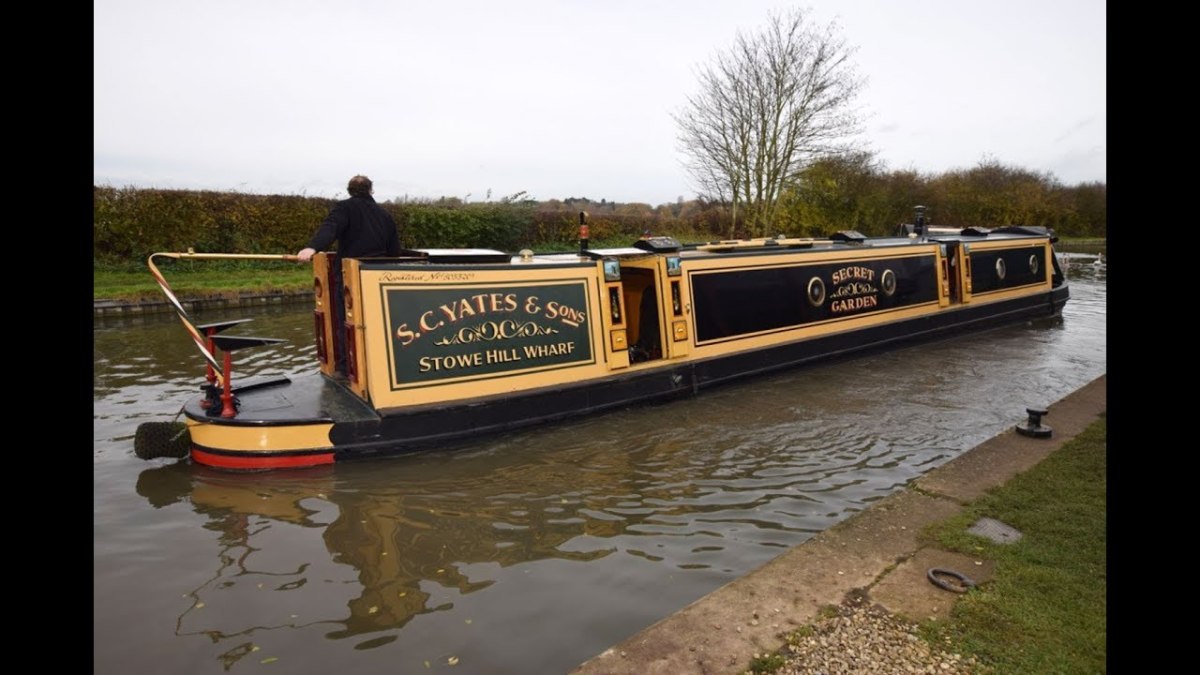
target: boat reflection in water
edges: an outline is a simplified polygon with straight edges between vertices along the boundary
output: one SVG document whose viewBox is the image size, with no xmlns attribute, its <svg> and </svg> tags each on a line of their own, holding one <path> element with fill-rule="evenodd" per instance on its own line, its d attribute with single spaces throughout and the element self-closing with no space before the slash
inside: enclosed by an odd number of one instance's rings
<svg viewBox="0 0 1200 675">
<path fill-rule="evenodd" d="M 420 493 L 410 498 L 403 484 L 364 490 L 364 476 L 346 468 L 323 467 L 274 473 L 268 482 L 260 475 L 225 472 L 182 462 L 146 469 L 138 475 L 137 492 L 157 509 L 184 502 L 208 519 L 205 527 L 219 534 L 219 569 L 191 594 L 196 602 L 178 618 L 177 635 L 205 634 L 217 643 L 262 631 L 327 623 L 329 639 L 353 638 L 401 628 L 418 615 L 451 609 L 455 598 L 493 585 L 494 579 L 473 579 L 464 568 L 474 563 L 492 563 L 503 567 L 550 558 L 579 561 L 596 560 L 616 551 L 614 546 L 584 550 L 566 544 L 582 535 L 610 541 L 638 519 L 578 518 L 561 497 L 539 499 L 530 494 L 540 485 L 560 486 L 568 466 L 523 465 L 507 471 L 475 462 L 482 475 L 472 478 L 459 463 L 452 480 L 418 476 Z M 356 588 L 358 596 L 346 596 L 345 615 L 310 617 L 312 607 L 338 607 L 326 597 L 302 597 L 346 592 Z M 292 528 L 320 529 L 326 550 L 303 553 L 303 544 L 315 542 L 316 537 L 288 532 Z M 472 484 L 490 483 L 497 493 L 483 500 L 454 486 Z M 291 545 L 285 558 L 270 541 L 285 536 Z M 265 599 L 246 588 L 289 592 Z M 586 472 L 574 473 L 575 487 L 586 491 Z M 393 641 L 394 635 L 358 645 L 366 649 Z M 228 658 L 241 656 L 235 646 Z"/>
</svg>

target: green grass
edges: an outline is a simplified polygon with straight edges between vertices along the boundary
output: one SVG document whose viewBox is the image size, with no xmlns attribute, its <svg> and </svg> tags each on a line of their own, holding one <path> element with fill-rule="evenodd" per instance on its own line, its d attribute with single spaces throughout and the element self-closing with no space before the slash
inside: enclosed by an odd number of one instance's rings
<svg viewBox="0 0 1200 675">
<path fill-rule="evenodd" d="M 755 657 L 750 664 L 749 671 L 756 674 L 762 674 L 773 673 L 781 669 L 786 663 L 785 657 L 779 654 L 770 654 L 762 656 Z"/>
<path fill-rule="evenodd" d="M 930 527 L 922 534 L 928 544 L 997 562 L 993 578 L 959 598 L 948 621 L 931 621 L 921 625 L 922 636 L 942 650 L 973 658 L 991 673 L 1021 673 L 1090 674 L 1106 672 L 1106 419 L 1102 418 L 1034 467 L 967 506 L 959 516 Z M 1024 536 L 1019 542 L 1002 545 L 966 532 L 981 517 L 992 517 L 1018 529 Z M 754 673 L 773 673 L 785 665 L 786 657 L 776 654 L 755 657 L 748 669 Z M 810 624 L 788 634 L 789 643 L 815 633 Z M 836 614 L 836 607 L 822 607 L 816 620 L 824 622 Z"/>
<path fill-rule="evenodd" d="M 279 261 L 183 260 L 162 259 L 155 261 L 173 291 L 180 298 L 220 296 L 242 293 L 302 292 L 312 289 L 311 265 Z M 163 299 L 163 294 L 145 262 L 118 265 L 93 263 L 94 300 L 105 299 L 121 302 L 157 301 Z M 590 248 L 630 247 L 632 241 L 626 238 L 590 241 Z M 576 244 L 542 245 L 532 249 L 539 253 L 575 251 L 579 248 Z"/>
<path fill-rule="evenodd" d="M 173 292 L 181 298 L 204 297 L 242 293 L 259 293 L 309 291 L 312 287 L 312 265 L 287 262 L 229 261 L 167 261 L 158 264 L 159 268 Z M 146 265 L 139 266 L 107 266 L 93 265 L 94 299 L 108 299 L 127 302 L 164 299 L 163 293 Z"/>
<path fill-rule="evenodd" d="M 1055 246 L 1055 250 L 1059 252 L 1074 252 L 1091 253 L 1102 252 L 1106 250 L 1106 239 L 1078 238 L 1062 238 Z"/>
<path fill-rule="evenodd" d="M 1002 673 L 1105 673 L 1106 669 L 1106 419 L 1101 419 L 1039 464 L 969 506 L 960 516 L 931 528 L 927 533 L 942 548 L 996 560 L 995 578 L 968 593 L 956 603 L 949 622 L 928 624 L 922 628 L 931 640 L 950 640 L 946 647 L 965 655 L 972 655 Z M 981 516 L 997 519 L 1024 533 L 1022 540 L 1003 546 L 965 532 Z"/>
</svg>

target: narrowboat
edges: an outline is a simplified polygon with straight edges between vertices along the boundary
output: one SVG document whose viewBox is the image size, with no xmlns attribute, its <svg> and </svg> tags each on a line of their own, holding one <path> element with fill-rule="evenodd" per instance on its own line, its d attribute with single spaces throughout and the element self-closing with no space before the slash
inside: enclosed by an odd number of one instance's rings
<svg viewBox="0 0 1200 675">
<path fill-rule="evenodd" d="M 466 438 L 646 402 L 688 396 L 724 382 L 835 357 L 1060 313 L 1070 293 L 1048 230 L 1033 227 L 951 228 L 925 226 L 921 216 L 888 237 L 868 237 L 846 230 L 821 239 L 784 237 L 683 244 L 672 238 L 647 236 L 624 248 L 590 248 L 583 213 L 579 250 L 547 254 L 471 249 L 410 249 L 398 258 L 343 259 L 326 252 L 313 257 L 314 335 L 318 367 L 305 376 L 239 380 L 234 357 L 242 350 L 274 345 L 281 340 L 225 332 L 243 321 L 196 325 L 177 301 L 154 264 L 154 257 L 205 258 L 221 254 L 160 253 L 150 257 L 150 267 L 207 361 L 206 381 L 183 407 L 191 461 L 214 468 L 249 471 L 326 465 L 345 460 L 437 447 Z"/>
</svg>

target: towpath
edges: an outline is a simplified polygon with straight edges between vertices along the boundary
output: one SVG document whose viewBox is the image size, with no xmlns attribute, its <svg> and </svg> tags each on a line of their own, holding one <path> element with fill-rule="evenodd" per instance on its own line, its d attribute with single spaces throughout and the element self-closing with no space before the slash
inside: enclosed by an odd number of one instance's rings
<svg viewBox="0 0 1200 675">
<path fill-rule="evenodd" d="M 970 501 L 1030 468 L 1078 434 L 1106 412 L 1106 376 L 1100 377 L 1051 405 L 1044 422 L 1054 430 L 1051 439 L 1030 438 L 1014 432 L 1020 416 L 1008 430 L 922 476 L 905 489 L 804 542 L 762 566 L 581 664 L 571 675 L 734 674 L 745 672 L 754 657 L 774 653 L 784 646 L 783 634 L 817 622 L 823 607 L 837 606 L 843 609 L 842 627 L 805 655 L 815 668 L 804 672 L 856 672 L 839 667 L 850 653 L 877 653 L 890 660 L 871 672 L 971 672 L 971 664 L 927 649 L 912 633 L 906 622 L 947 618 L 958 595 L 935 586 L 925 577 L 929 568 L 947 568 L 962 572 L 979 583 L 991 578 L 991 564 L 922 544 L 917 537 L 925 526 L 953 517 Z"/>
</svg>

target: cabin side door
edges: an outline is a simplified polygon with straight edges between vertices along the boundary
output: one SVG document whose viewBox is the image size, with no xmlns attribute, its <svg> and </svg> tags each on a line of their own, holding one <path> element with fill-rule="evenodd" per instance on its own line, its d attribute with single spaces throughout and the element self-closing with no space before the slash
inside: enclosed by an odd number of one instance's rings
<svg viewBox="0 0 1200 675">
<path fill-rule="evenodd" d="M 622 261 L 622 276 L 624 301 L 628 314 L 630 364 L 635 364 L 682 357 L 690 353 L 691 338 L 689 326 L 690 306 L 686 277 L 682 276 L 679 256 L 656 256 L 647 259 Z"/>
<path fill-rule="evenodd" d="M 941 250 L 941 267 L 939 273 L 941 281 L 942 292 L 939 304 L 943 306 L 970 302 L 970 264 L 967 254 L 967 248 L 960 241 L 951 241 L 942 243 Z"/>
<path fill-rule="evenodd" d="M 341 322 L 342 309 L 340 303 L 340 275 L 334 274 L 334 264 L 341 265 L 335 254 L 319 253 L 312 257 L 314 283 L 314 339 L 321 372 L 332 377 L 335 373 L 336 354 L 342 335 L 338 329 Z"/>
<path fill-rule="evenodd" d="M 972 296 L 972 263 L 970 255 L 970 246 L 962 242 L 956 242 L 954 248 L 954 256 L 951 261 L 952 268 L 956 268 L 953 273 L 958 286 L 957 298 L 961 303 L 970 303 Z"/>
</svg>

